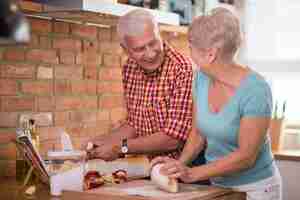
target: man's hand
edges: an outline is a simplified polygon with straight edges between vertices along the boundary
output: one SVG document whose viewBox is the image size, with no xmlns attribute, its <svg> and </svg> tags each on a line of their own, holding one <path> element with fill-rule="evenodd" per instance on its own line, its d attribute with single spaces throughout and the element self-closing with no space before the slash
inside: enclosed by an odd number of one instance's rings
<svg viewBox="0 0 300 200">
<path fill-rule="evenodd" d="M 89 159 L 95 159 L 97 158 L 102 159 L 106 161 L 111 161 L 116 159 L 119 158 L 121 151 L 120 152 L 121 146 L 121 144 L 113 143 L 114 142 L 110 142 L 108 143 L 102 144 L 88 152 L 88 155 Z M 95 144 L 98 145 L 98 144 L 99 143 Z"/>
<path fill-rule="evenodd" d="M 98 136 L 91 138 L 87 138 L 81 139 L 81 146 L 80 148 L 85 151 L 89 149 L 87 149 L 88 143 L 92 143 L 95 146 L 100 146 L 106 143 L 110 143 L 109 139 L 110 141 L 109 135 L 100 135 L 102 136 Z"/>
</svg>

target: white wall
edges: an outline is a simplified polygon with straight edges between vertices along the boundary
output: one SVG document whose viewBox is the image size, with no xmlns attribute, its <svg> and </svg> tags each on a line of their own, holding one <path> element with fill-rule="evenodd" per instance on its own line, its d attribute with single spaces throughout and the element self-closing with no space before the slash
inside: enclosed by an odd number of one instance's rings
<svg viewBox="0 0 300 200">
<path fill-rule="evenodd" d="M 249 0 L 246 2 L 245 15 L 246 45 L 247 52 L 244 56 L 249 60 L 300 60 L 300 39 L 299 41 L 300 28 L 297 24 L 300 17 L 300 0 L 266 0 L 262 1 L 258 0 Z"/>
<path fill-rule="evenodd" d="M 300 198 L 300 185 L 298 181 L 300 181 L 300 161 L 290 161 L 278 160 L 276 161 L 278 168 L 279 166 L 280 173 L 282 177 L 283 193 L 283 200 L 299 200 Z"/>
</svg>

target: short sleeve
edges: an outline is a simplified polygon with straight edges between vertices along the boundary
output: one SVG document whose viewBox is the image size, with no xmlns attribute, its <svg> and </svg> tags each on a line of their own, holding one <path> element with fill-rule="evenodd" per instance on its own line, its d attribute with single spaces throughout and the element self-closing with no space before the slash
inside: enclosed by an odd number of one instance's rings
<svg viewBox="0 0 300 200">
<path fill-rule="evenodd" d="M 272 95 L 271 90 L 269 86 L 266 82 L 260 82 L 257 84 L 251 85 L 251 88 L 247 88 L 245 91 L 244 96 L 242 99 L 241 104 L 241 113 L 242 117 L 270 117 L 272 113 Z"/>
<path fill-rule="evenodd" d="M 194 70 L 193 73 L 192 89 L 192 91 L 193 101 L 197 101 L 198 98 L 197 98 L 199 94 L 198 95 L 199 91 L 199 87 L 201 80 L 201 72 L 198 70 Z"/>
</svg>

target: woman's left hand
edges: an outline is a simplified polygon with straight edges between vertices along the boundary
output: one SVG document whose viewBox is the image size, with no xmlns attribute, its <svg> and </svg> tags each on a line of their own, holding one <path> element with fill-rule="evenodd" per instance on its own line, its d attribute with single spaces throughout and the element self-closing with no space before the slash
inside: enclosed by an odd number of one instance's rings
<svg viewBox="0 0 300 200">
<path fill-rule="evenodd" d="M 177 178 L 186 183 L 191 183 L 197 181 L 193 173 L 193 169 L 189 167 L 188 167 L 183 163 L 177 160 L 167 157 L 157 157 L 151 161 L 151 167 L 159 163 L 163 163 L 164 164 L 162 167 L 161 166 L 160 173 L 169 177 L 170 178 Z"/>
</svg>

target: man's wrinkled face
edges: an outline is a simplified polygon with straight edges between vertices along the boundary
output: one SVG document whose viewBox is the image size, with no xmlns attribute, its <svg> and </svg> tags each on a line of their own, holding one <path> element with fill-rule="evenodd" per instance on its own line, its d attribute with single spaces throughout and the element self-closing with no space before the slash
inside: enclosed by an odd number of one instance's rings
<svg viewBox="0 0 300 200">
<path fill-rule="evenodd" d="M 164 55 L 163 47 L 163 43 L 159 34 L 155 32 L 154 28 L 152 24 L 147 24 L 144 31 L 141 35 L 137 36 L 126 36 L 125 35 L 124 40 L 126 44 L 126 47 L 124 47 L 129 57 L 133 59 L 147 72 L 152 72 L 156 70 L 163 63 Z"/>
</svg>

